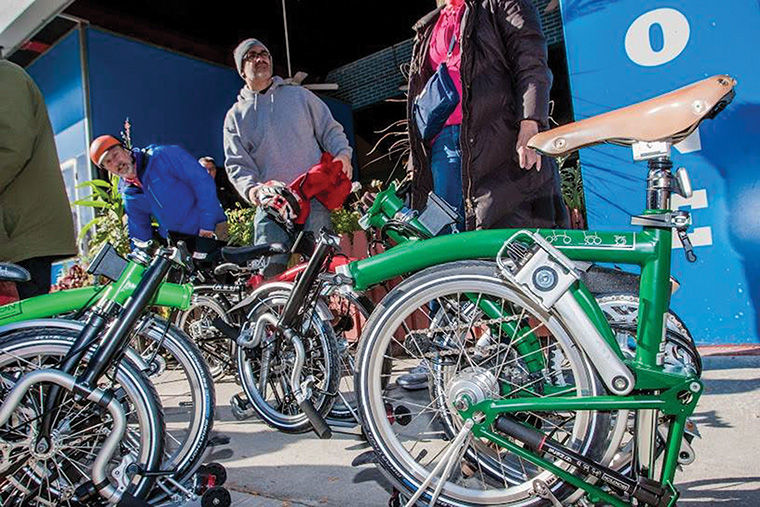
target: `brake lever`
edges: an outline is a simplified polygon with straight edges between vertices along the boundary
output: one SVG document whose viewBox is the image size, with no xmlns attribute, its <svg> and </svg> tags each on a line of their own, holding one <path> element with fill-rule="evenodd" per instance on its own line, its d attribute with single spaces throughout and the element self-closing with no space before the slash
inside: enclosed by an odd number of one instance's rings
<svg viewBox="0 0 760 507">
<path fill-rule="evenodd" d="M 184 241 L 177 241 L 176 246 L 172 249 L 170 254 L 168 257 L 169 259 L 188 273 L 192 273 L 194 270 L 194 266 L 192 257 Z"/>
<path fill-rule="evenodd" d="M 677 233 L 680 240 L 683 246 L 685 255 L 688 262 L 693 263 L 697 261 L 697 257 L 693 250 L 693 247 L 686 231 L 685 230 L 677 229 Z"/>
</svg>

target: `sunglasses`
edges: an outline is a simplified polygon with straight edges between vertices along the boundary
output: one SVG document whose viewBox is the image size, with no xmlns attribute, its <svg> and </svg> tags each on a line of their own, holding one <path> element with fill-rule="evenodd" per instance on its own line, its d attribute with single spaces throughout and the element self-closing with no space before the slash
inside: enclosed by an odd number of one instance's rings
<svg viewBox="0 0 760 507">
<path fill-rule="evenodd" d="M 244 56 L 243 61 L 254 61 L 256 58 L 261 57 L 268 60 L 271 56 L 269 52 L 265 50 L 264 51 L 254 52 L 249 52 Z"/>
</svg>

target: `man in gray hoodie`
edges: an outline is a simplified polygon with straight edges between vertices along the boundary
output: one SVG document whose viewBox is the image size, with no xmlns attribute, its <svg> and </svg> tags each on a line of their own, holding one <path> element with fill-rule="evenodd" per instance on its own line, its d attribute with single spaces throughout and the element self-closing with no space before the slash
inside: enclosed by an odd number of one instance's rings
<svg viewBox="0 0 760 507">
<path fill-rule="evenodd" d="M 258 194 L 262 185 L 272 180 L 287 184 L 319 162 L 323 151 L 330 153 L 342 163 L 344 172 L 350 178 L 352 173 L 351 158 L 352 152 L 342 126 L 334 119 L 325 103 L 307 89 L 287 83 L 278 76 L 273 76 L 272 56 L 263 43 L 253 38 L 242 41 L 233 52 L 237 69 L 246 84 L 240 91 L 237 101 L 228 111 L 224 125 L 225 166 L 231 182 L 242 196 L 254 205 L 258 204 Z M 259 208 L 255 217 L 255 244 L 278 242 L 289 244 L 290 238 L 286 231 Z M 315 232 L 324 227 L 330 228 L 330 213 L 321 203 L 314 198 L 311 202 L 311 211 L 304 228 Z M 271 259 L 265 275 L 270 276 L 284 270 L 288 256 L 276 256 Z"/>
</svg>

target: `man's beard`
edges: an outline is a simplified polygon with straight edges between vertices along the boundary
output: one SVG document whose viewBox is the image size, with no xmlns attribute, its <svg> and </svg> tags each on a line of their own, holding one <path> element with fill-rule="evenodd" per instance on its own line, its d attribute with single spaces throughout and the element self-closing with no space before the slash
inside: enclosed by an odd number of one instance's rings
<svg viewBox="0 0 760 507">
<path fill-rule="evenodd" d="M 272 77 L 271 67 L 264 65 L 254 68 L 254 78 L 258 80 L 264 80 Z"/>
</svg>

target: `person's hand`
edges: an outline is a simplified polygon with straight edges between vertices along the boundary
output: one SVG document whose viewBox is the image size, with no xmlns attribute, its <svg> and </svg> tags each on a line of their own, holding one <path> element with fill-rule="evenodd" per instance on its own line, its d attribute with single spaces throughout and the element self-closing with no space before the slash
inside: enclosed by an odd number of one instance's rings
<svg viewBox="0 0 760 507">
<path fill-rule="evenodd" d="M 214 231 L 208 230 L 200 229 L 198 233 L 198 236 L 206 238 L 215 238 L 215 236 Z"/>
<path fill-rule="evenodd" d="M 348 179 L 351 180 L 353 170 L 351 162 L 351 158 L 345 154 L 334 157 L 334 160 L 341 162 L 342 166 L 342 170 Z"/>
<path fill-rule="evenodd" d="M 517 139 L 516 149 L 520 167 L 526 170 L 530 170 L 535 165 L 537 171 L 541 170 L 541 156 L 534 150 L 526 146 L 529 140 L 538 133 L 538 123 L 533 120 L 522 120 L 520 124 L 520 128 Z"/>
<path fill-rule="evenodd" d="M 248 194 L 248 199 L 251 203 L 251 204 L 255 206 L 259 206 L 258 194 L 263 184 L 259 184 L 249 189 Z"/>
</svg>

